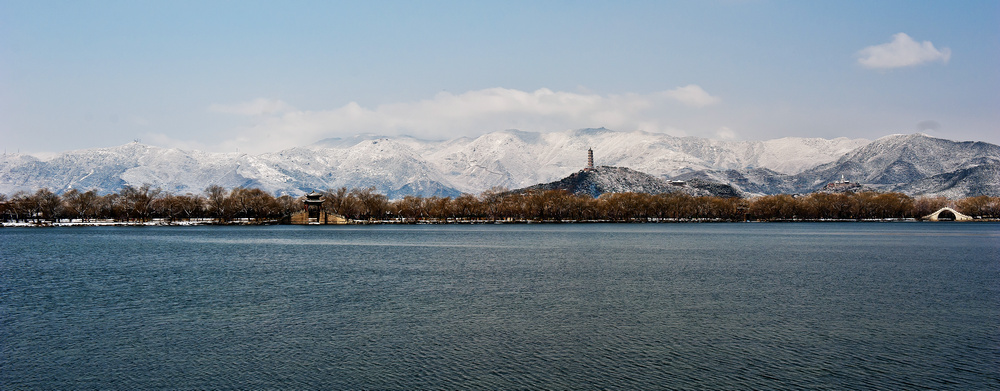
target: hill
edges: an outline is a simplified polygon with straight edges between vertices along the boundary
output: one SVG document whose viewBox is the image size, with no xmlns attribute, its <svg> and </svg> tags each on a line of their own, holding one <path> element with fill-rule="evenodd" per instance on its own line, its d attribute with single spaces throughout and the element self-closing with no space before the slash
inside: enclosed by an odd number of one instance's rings
<svg viewBox="0 0 1000 391">
<path fill-rule="evenodd" d="M 739 193 L 730 186 L 722 184 L 712 183 L 706 181 L 672 182 L 624 167 L 599 166 L 592 170 L 582 170 L 574 173 L 558 181 L 535 185 L 515 191 L 522 192 L 537 190 L 564 190 L 577 195 L 589 195 L 596 198 L 606 193 L 622 193 L 627 192 L 652 194 L 673 193 L 682 193 L 695 196 L 739 197 Z"/>
</svg>

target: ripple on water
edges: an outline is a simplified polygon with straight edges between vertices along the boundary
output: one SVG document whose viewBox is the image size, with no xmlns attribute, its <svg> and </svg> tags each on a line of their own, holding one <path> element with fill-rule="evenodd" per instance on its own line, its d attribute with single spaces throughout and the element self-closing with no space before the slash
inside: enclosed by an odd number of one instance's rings
<svg viewBox="0 0 1000 391">
<path fill-rule="evenodd" d="M 290 227 L 3 230 L 0 277 L 0 388 L 202 389 L 207 388 L 450 389 L 589 389 L 878 388 L 987 389 L 999 387 L 996 320 L 1000 318 L 1000 246 L 997 225 L 833 224 L 721 224 L 312 228 Z"/>
</svg>

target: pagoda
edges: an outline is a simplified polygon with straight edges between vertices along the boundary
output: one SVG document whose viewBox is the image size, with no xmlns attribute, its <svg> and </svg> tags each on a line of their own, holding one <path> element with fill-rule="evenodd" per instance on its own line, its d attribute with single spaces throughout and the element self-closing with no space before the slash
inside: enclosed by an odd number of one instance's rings
<svg viewBox="0 0 1000 391">
<path fill-rule="evenodd" d="M 303 210 L 292 215 L 290 219 L 290 224 L 344 224 L 348 223 L 347 219 L 342 216 L 332 213 L 326 212 L 323 207 L 323 193 L 312 191 L 304 196 L 302 200 L 303 204 Z"/>
<path fill-rule="evenodd" d="M 587 165 L 584 170 L 585 171 L 593 171 L 595 170 L 594 163 L 593 152 L 592 148 L 588 148 L 588 161 Z"/>
</svg>

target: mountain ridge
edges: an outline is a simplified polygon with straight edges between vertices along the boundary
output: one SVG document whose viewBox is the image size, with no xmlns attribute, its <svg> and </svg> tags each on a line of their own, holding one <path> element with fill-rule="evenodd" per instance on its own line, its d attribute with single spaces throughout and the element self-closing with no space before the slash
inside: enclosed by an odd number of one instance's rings
<svg viewBox="0 0 1000 391">
<path fill-rule="evenodd" d="M 677 176 L 672 179 L 700 178 L 732 184 L 740 190 L 750 194 L 807 193 L 817 191 L 827 184 L 845 178 L 851 182 L 860 183 L 878 191 L 896 191 L 911 195 L 941 195 L 954 198 L 984 195 L 1000 194 L 1000 181 L 988 181 L 992 174 L 988 168 L 1000 164 L 1000 146 L 982 142 L 959 142 L 935 138 L 922 134 L 892 135 L 880 138 L 841 157 L 833 162 L 822 164 L 793 175 L 756 175 L 750 170 L 705 170 Z M 978 175 L 959 175 L 961 171 L 976 171 Z"/>
<path fill-rule="evenodd" d="M 113 147 L 67 151 L 46 159 L 19 154 L 6 154 L 0 158 L 0 194 L 46 187 L 60 193 L 71 188 L 113 193 L 124 186 L 148 184 L 176 193 L 200 193 L 211 184 L 226 187 L 257 187 L 274 194 L 300 195 L 315 190 L 344 187 L 373 187 L 393 199 L 407 195 L 436 196 L 456 196 L 463 193 L 477 194 L 491 188 L 522 188 L 555 181 L 583 168 L 587 149 L 592 148 L 599 165 L 625 167 L 663 179 L 703 180 L 729 184 L 748 195 L 812 191 L 844 175 L 850 180 L 874 182 L 881 191 L 897 189 L 915 194 L 966 194 L 977 191 L 993 192 L 995 185 L 977 186 L 966 182 L 989 176 L 991 171 L 982 168 L 976 175 L 944 175 L 1000 161 L 1000 146 L 981 142 L 955 142 L 919 134 L 887 136 L 874 141 L 855 139 L 784 138 L 764 141 L 723 141 L 636 131 L 627 132 L 598 128 L 546 133 L 503 130 L 478 136 L 432 141 L 413 138 L 370 135 L 321 140 L 310 145 L 262 154 L 214 153 L 157 147 L 133 143 Z M 923 180 L 919 186 L 906 184 Z"/>
</svg>

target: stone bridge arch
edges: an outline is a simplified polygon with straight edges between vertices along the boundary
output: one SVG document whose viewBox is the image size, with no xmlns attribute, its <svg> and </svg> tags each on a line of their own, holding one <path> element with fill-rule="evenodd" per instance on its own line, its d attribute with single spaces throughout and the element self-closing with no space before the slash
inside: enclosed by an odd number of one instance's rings
<svg viewBox="0 0 1000 391">
<path fill-rule="evenodd" d="M 922 217 L 921 220 L 934 221 L 949 220 L 945 217 L 953 217 L 953 221 L 969 221 L 974 219 L 969 216 L 962 214 L 955 210 L 949 207 L 945 207 L 929 215 Z"/>
</svg>

